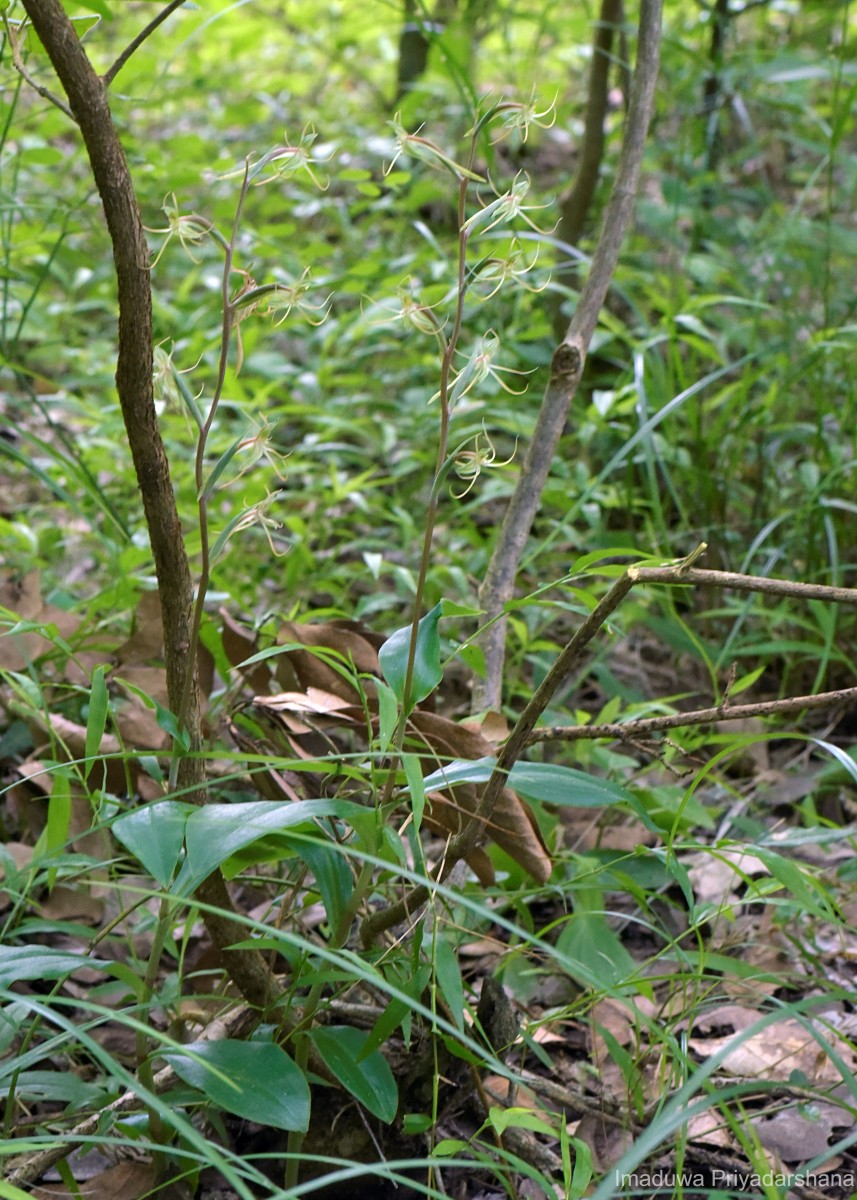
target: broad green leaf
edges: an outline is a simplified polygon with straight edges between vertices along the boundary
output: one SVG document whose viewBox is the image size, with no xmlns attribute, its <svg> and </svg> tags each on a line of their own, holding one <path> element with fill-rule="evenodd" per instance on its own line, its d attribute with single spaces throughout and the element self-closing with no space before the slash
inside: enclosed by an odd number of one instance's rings
<svg viewBox="0 0 857 1200">
<path fill-rule="evenodd" d="M 575 1150 L 573 1171 L 569 1196 L 569 1200 L 578 1200 L 585 1195 L 589 1186 L 593 1171 L 592 1164 L 592 1152 L 588 1143 L 581 1139 L 575 1138 L 571 1140 Z M 568 1139 L 566 1122 L 561 1120 L 560 1125 L 561 1138 Z M 567 1162 L 567 1155 L 563 1152 L 563 1160 Z"/>
<path fill-rule="evenodd" d="M 434 791 L 467 782 L 487 782 L 496 764 L 496 759 L 492 757 L 484 757 L 476 760 L 456 760 L 433 772 L 423 779 L 423 787 L 426 792 Z"/>
<path fill-rule="evenodd" d="M 465 1005 L 463 984 L 456 954 L 454 948 L 446 937 L 438 937 L 435 947 L 434 966 L 438 987 L 457 1027 L 463 1030 Z"/>
<path fill-rule="evenodd" d="M 508 781 L 510 787 L 527 798 L 570 807 L 600 807 L 633 800 L 633 794 L 619 785 L 581 771 L 556 764 L 519 762 L 512 768 Z"/>
<path fill-rule="evenodd" d="M 183 849 L 186 824 L 189 816 L 196 811 L 196 806 L 182 801 L 165 800 L 146 805 L 121 816 L 113 824 L 112 831 L 116 837 L 158 883 L 163 887 L 167 886 L 177 866 Z"/>
<path fill-rule="evenodd" d="M 483 614 L 483 610 L 477 606 L 458 602 L 445 598 L 441 602 L 442 612 L 443 616 L 448 617 L 460 616 L 471 617 L 478 617 Z"/>
<path fill-rule="evenodd" d="M 0 1181 L 0 1200 L 30 1200 L 30 1194 L 23 1191 L 14 1185 L 4 1181 Z"/>
<path fill-rule="evenodd" d="M 426 794 L 420 761 L 417 755 L 405 752 L 401 757 L 411 799 L 415 831 L 419 834 L 424 811 Z"/>
<path fill-rule="evenodd" d="M 37 944 L 12 947 L 0 947 L 0 987 L 7 987 L 16 981 L 58 979 L 84 967 L 92 969 L 107 969 L 112 964 L 86 955 L 50 949 Z"/>
<path fill-rule="evenodd" d="M 118 678 L 125 688 L 140 699 L 148 708 L 154 711 L 156 722 L 160 728 L 174 740 L 178 748 L 184 751 L 188 750 L 190 746 L 189 736 L 186 730 L 180 730 L 176 717 L 170 710 L 166 709 L 155 699 L 140 687 L 128 680 Z"/>
<path fill-rule="evenodd" d="M 55 1102 L 70 1105 L 74 1111 L 88 1106 L 102 1106 L 106 1101 L 107 1088 L 99 1084 L 87 1082 L 71 1071 L 32 1070 L 20 1072 L 14 1084 L 15 1095 L 23 1099 Z M 0 1097 L 8 1097 L 11 1081 L 0 1085 Z"/>
<path fill-rule="evenodd" d="M 480 679 L 484 679 L 486 675 L 486 666 L 484 652 L 481 647 L 473 643 L 467 643 L 459 647 L 457 653 L 466 666 L 477 675 Z"/>
<path fill-rule="evenodd" d="M 822 885 L 803 872 L 799 865 L 766 848 L 754 847 L 753 852 L 766 866 L 774 878 L 784 885 L 795 899 L 799 901 L 802 908 L 808 912 L 813 912 L 824 920 L 835 919 L 831 904 L 831 897 L 826 894 Z"/>
<path fill-rule="evenodd" d="M 418 624 L 414 665 L 409 695 L 406 699 L 404 694 L 413 627 L 409 625 L 394 632 L 381 647 L 378 655 L 382 674 L 393 690 L 400 704 L 409 712 L 418 703 L 427 697 L 441 681 L 442 676 L 438 622 L 442 614 L 442 602 L 434 607 Z"/>
<path fill-rule="evenodd" d="M 488 1119 L 493 1129 L 501 1135 L 510 1127 L 529 1130 L 551 1136 L 555 1136 L 557 1131 L 535 1112 L 530 1109 L 520 1106 L 507 1108 L 492 1106 L 488 1115 Z"/>
<path fill-rule="evenodd" d="M 320 893 L 331 929 L 337 929 L 353 890 L 352 875 L 344 855 L 328 842 L 295 837 L 292 842 L 297 854 L 304 860 L 310 869 Z"/>
<path fill-rule="evenodd" d="M 98 753 L 105 728 L 108 709 L 108 694 L 105 678 L 105 670 L 103 665 L 94 668 L 90 691 L 85 742 L 85 762 L 84 769 L 87 774 L 94 758 Z"/>
<path fill-rule="evenodd" d="M 413 1136 L 427 1132 L 432 1127 L 433 1123 L 431 1116 L 419 1113 L 408 1113 L 403 1116 L 402 1121 L 402 1131 L 407 1136 Z"/>
<path fill-rule="evenodd" d="M 244 1119 L 287 1131 L 304 1131 L 308 1128 L 310 1112 L 310 1094 L 306 1079 L 292 1059 L 277 1044 L 227 1039 L 220 1041 L 190 1043 L 179 1050 L 163 1052 L 162 1056 L 184 1082 L 201 1091 L 217 1106 Z"/>
<path fill-rule="evenodd" d="M 316 1027 L 310 1035 L 322 1060 L 344 1086 L 367 1110 L 389 1125 L 395 1117 L 398 1105 L 397 1086 L 390 1067 L 378 1050 L 361 1060 L 360 1056 L 368 1036 L 365 1032 L 349 1026 Z"/>
<path fill-rule="evenodd" d="M 219 459 L 212 469 L 199 494 L 198 499 L 209 498 L 214 491 L 221 476 L 237 453 L 247 444 L 248 436 L 254 429 L 249 423 L 240 436 L 236 438 Z"/>
<path fill-rule="evenodd" d="M 213 804 L 194 809 L 187 821 L 185 832 L 186 858 L 173 890 L 180 894 L 191 891 L 231 855 L 270 833 L 275 833 L 321 817 L 338 817 L 346 819 L 351 815 L 365 815 L 365 809 L 351 802 L 333 799 L 318 799 L 295 802 L 275 802 L 263 801 L 234 804 Z"/>
<path fill-rule="evenodd" d="M 375 684 L 378 703 L 379 717 L 378 750 L 383 754 L 388 750 L 391 744 L 398 720 L 398 704 L 396 696 L 392 689 L 379 680 Z"/>
<path fill-rule="evenodd" d="M 49 857 L 65 846 L 69 833 L 72 811 L 71 788 L 70 781 L 65 771 L 61 770 L 54 775 L 48 806 L 47 820 L 44 832 L 39 841 L 39 847 Z M 48 873 L 48 886 L 53 887 L 56 875 L 56 868 L 51 868 Z"/>
<path fill-rule="evenodd" d="M 589 911 L 576 911 L 565 925 L 557 941 L 557 948 L 565 958 L 563 964 L 568 974 L 582 984 L 588 986 L 595 986 L 608 992 L 612 991 L 621 983 L 637 974 L 638 966 L 623 945 L 616 934 L 608 925 L 603 914 Z"/>
<path fill-rule="evenodd" d="M 811 739 L 820 747 L 832 755 L 848 773 L 855 782 L 857 782 L 857 761 L 848 753 L 841 748 L 829 742 L 819 739 Z"/>
<path fill-rule="evenodd" d="M 405 1024 L 412 1009 L 404 1000 L 392 997 L 370 1032 L 361 1052 L 361 1058 L 367 1057 L 386 1042 L 396 1028 Z M 430 963 L 422 963 L 410 979 L 400 983 L 401 988 L 416 1000 L 420 999 L 429 981 L 431 973 Z M 407 1043 L 410 1032 L 403 1029 Z"/>
<path fill-rule="evenodd" d="M 607 780 L 556 764 L 519 762 L 514 765 L 508 777 L 508 786 L 527 798 L 570 807 L 602 807 L 621 802 L 633 802 L 633 794 L 618 785 Z M 424 790 L 428 792 L 466 782 L 486 782 L 497 764 L 493 756 L 470 761 L 457 760 L 432 773 L 423 780 Z"/>
</svg>

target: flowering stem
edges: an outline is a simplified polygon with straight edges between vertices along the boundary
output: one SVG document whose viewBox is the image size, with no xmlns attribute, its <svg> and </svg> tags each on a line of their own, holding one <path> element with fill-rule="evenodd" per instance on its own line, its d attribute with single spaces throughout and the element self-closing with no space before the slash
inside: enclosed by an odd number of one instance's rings
<svg viewBox="0 0 857 1200">
<path fill-rule="evenodd" d="M 179 729 L 183 729 L 196 676 L 197 651 L 203 611 L 211 573 L 211 554 L 209 542 L 208 511 L 208 498 L 204 484 L 204 466 L 207 443 L 223 391 L 228 363 L 229 346 L 234 320 L 234 307 L 230 297 L 230 285 L 238 230 L 249 187 L 249 165 L 247 163 L 232 226 L 231 236 L 228 241 L 218 234 L 216 238 L 223 248 L 224 258 L 221 287 L 222 303 L 222 318 L 219 362 L 213 395 L 206 418 L 198 435 L 195 462 L 195 479 L 201 547 L 201 564 L 192 619 L 186 673 L 180 707 L 177 717 Z"/>
<path fill-rule="evenodd" d="M 461 332 L 467 283 L 467 247 L 469 231 L 466 227 L 466 205 L 468 185 L 468 173 L 459 176 L 458 203 L 458 255 L 457 300 L 451 333 L 445 340 L 439 332 L 438 337 L 443 347 L 439 390 L 440 424 L 436 465 L 426 516 L 426 523 L 414 601 L 411 634 L 401 710 L 393 744 L 397 757 L 402 748 L 410 709 L 409 699 L 412 687 L 419 624 L 421 617 L 425 585 L 430 561 L 440 493 L 440 485 L 450 466 L 448 452 L 450 416 L 450 381 L 453 358 Z M 382 808 L 390 801 L 395 780 L 396 759 L 394 760 L 387 775 L 381 803 Z M 467 170 L 471 173 L 477 140 L 473 136 Z"/>
</svg>

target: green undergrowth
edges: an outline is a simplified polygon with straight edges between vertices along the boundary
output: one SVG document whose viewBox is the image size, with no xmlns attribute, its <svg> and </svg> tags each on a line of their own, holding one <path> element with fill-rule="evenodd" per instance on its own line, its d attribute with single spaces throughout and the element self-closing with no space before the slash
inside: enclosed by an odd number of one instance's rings
<svg viewBox="0 0 857 1200">
<path fill-rule="evenodd" d="M 798 1170 L 837 1197 L 854 1181 L 853 861 L 854 724 L 844 709 L 730 722 L 728 707 L 849 686 L 854 677 L 854 607 L 701 587 L 635 587 L 549 702 L 542 725 L 616 724 L 716 706 L 720 721 L 621 738 L 535 741 L 511 773 L 509 829 L 441 885 L 432 877 L 461 808 L 473 807 L 502 740 L 574 631 L 628 564 L 674 563 L 707 543 L 703 567 L 848 587 L 854 578 L 854 442 L 853 15 L 849 5 L 756 5 L 728 20 L 716 118 L 701 111 L 711 65 L 711 11 L 690 3 L 668 6 L 661 77 L 638 209 L 509 605 L 503 716 L 462 733 L 481 663 L 478 589 L 531 435 L 553 348 L 551 304 L 573 311 L 577 291 L 557 283 L 556 204 L 574 177 L 595 9 L 469 2 L 433 36 L 427 72 L 395 107 L 399 6 L 207 4 L 180 8 L 119 73 L 110 96 L 151 240 L 158 409 L 192 565 L 214 559 L 200 635 L 210 803 L 196 808 L 174 784 L 182 733 L 166 701 L 152 561 L 113 382 L 116 298 L 109 244 L 80 143 L 67 119 L 23 82 L 11 59 L 24 9 L 7 4 L 0 54 L 0 485 L 2 489 L 0 808 L 0 1157 L 11 1170 L 0 1197 L 26 1195 L 19 1162 L 66 1140 L 85 1157 L 133 1150 L 134 1195 L 358 1195 L 645 1195 L 645 1172 L 664 1170 L 664 1195 L 786 1195 Z M 278 1002 L 250 1023 L 204 932 L 196 887 L 218 868 L 231 883 L 245 940 L 264 953 L 282 988 Z M 68 7 L 102 71 L 151 13 L 100 2 Z M 430 903 L 368 946 L 356 928 L 422 882 Z M 221 381 L 224 242 L 236 253 L 231 292 L 248 295 Z M 460 317 L 458 183 L 449 161 L 474 174 L 465 196 L 473 235 Z M 443 392 L 438 349 L 455 329 L 449 446 L 436 473 Z M 599 211 L 615 170 L 625 110 L 612 95 Z M 200 492 L 194 470 L 201 416 L 220 388 Z M 21 45 L 27 71 L 51 90 L 58 88 L 31 30 Z M 438 517 L 423 582 L 419 560 L 437 472 Z M 240 225 L 231 231 L 246 159 L 271 168 L 250 179 Z M 53 1170 L 74 1196 L 79 1160 L 62 1158 Z M 408 654 L 415 595 L 423 617 L 414 664 Z M 594 213 L 580 248 L 585 266 L 598 228 Z"/>
</svg>

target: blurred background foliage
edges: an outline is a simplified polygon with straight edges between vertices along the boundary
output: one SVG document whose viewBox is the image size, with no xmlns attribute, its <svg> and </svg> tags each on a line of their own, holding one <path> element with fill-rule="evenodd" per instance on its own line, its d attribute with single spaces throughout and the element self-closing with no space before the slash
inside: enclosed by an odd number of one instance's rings
<svg viewBox="0 0 857 1200">
<path fill-rule="evenodd" d="M 156 254 L 169 227 L 162 205 L 230 230 L 242 163 L 282 143 L 307 145 L 311 169 L 252 190 L 240 230 L 238 266 L 256 280 L 294 284 L 295 305 L 282 325 L 254 313 L 242 322 L 243 368 L 231 372 L 210 448 L 214 461 L 244 427 L 260 462 L 216 497 L 221 528 L 243 507 L 266 502 L 276 556 L 258 527 L 233 538 L 215 573 L 215 596 L 262 623 L 270 613 L 360 617 L 386 631 L 401 624 L 410 602 L 436 439 L 437 352 L 432 338 L 377 315 L 403 290 L 445 317 L 454 278 L 454 180 L 396 151 L 393 116 L 457 156 L 480 96 L 531 102 L 540 122 L 480 148 L 479 165 L 501 192 L 526 172 L 536 228 L 517 223 L 527 287 L 510 282 L 465 308 L 465 351 L 490 329 L 499 337 L 498 364 L 528 374 L 487 377 L 455 410 L 452 446 L 487 432 L 503 466 L 483 473 L 464 499 L 444 498 L 427 596 L 472 603 L 532 426 L 554 343 L 552 308 L 574 308 L 576 257 L 554 232 L 560 200 L 574 182 L 597 5 L 559 6 L 525 0 L 444 0 L 429 12 L 419 3 L 207 3 L 180 8 L 121 70 L 110 94 Z M 662 71 L 634 233 L 628 242 L 546 493 L 520 584 L 526 602 L 512 620 L 508 696 L 530 687 L 575 617 L 568 592 L 544 589 L 593 552 L 608 559 L 625 550 L 673 559 L 708 541 L 708 566 L 847 584 L 855 561 L 854 283 L 854 16 L 850 3 L 668 2 Z M 112 266 L 100 209 L 73 125 L 16 77 L 4 39 L 0 136 L 0 336 L 4 560 L 18 574 L 41 567 L 45 595 L 61 606 L 86 604 L 90 630 L 125 624 L 152 570 L 112 381 L 115 330 Z M 634 700 L 680 684 L 669 664 L 688 652 L 715 681 L 734 658 L 768 659 L 771 692 L 841 682 L 854 669 L 841 614 L 760 604 L 702 596 L 638 600 L 619 618 L 651 669 L 596 668 L 601 699 Z M 220 331 L 220 249 L 208 239 L 183 248 L 172 238 L 153 267 L 156 336 L 161 346 L 163 425 L 193 551 L 192 431 L 171 367 L 203 401 L 215 375 Z M 102 71 L 155 10 L 151 4 L 98 2 L 71 6 L 96 66 Z M 620 144 L 635 13 L 631 4 L 614 50 L 603 177 L 579 250 L 590 250 Z M 31 35 L 22 46 L 29 72 L 50 87 L 50 69 Z M 506 253 L 511 231 L 503 227 L 484 234 L 486 252 Z"/>
</svg>

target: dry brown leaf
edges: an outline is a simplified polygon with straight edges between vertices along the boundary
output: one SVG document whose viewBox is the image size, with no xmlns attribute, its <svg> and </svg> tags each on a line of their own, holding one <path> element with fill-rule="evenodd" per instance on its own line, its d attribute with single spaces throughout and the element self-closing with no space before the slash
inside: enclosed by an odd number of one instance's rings
<svg viewBox="0 0 857 1200">
<path fill-rule="evenodd" d="M 602 1173 L 609 1171 L 631 1147 L 633 1140 L 632 1133 L 593 1114 L 587 1114 L 578 1122 L 574 1135 L 589 1146 L 592 1154 L 592 1165 L 597 1172 Z"/>
<path fill-rule="evenodd" d="M 163 633 L 160 598 L 157 590 L 143 592 L 138 602 L 133 623 L 133 630 L 129 638 L 118 647 L 113 655 L 117 664 L 144 664 L 161 658 L 163 654 Z"/>
<path fill-rule="evenodd" d="M 318 718 L 336 717 L 334 724 L 350 724 L 363 716 L 363 712 L 350 701 L 340 696 L 310 685 L 305 692 L 286 691 L 270 696 L 253 696 L 254 706 L 272 711 L 291 733 L 298 735 L 309 733 L 325 724 Z M 313 718 L 309 724 L 300 719 L 300 715 Z"/>
<path fill-rule="evenodd" d="M 0 576 L 0 606 L 10 610 L 22 620 L 55 625 L 61 637 L 67 639 L 78 629 L 80 622 L 76 614 L 58 608 L 43 601 L 40 588 L 40 576 L 38 571 L 32 571 L 22 578 L 9 571 Z M 22 670 L 38 658 L 55 648 L 50 640 L 35 632 L 17 633 L 11 634 L 4 631 L 0 639 L 0 668 L 10 670 Z"/>
<path fill-rule="evenodd" d="M 810 1104 L 792 1105 L 777 1112 L 753 1118 L 751 1122 L 764 1148 L 775 1153 L 782 1162 L 791 1164 L 804 1162 L 823 1154 L 834 1139 L 835 1131 L 841 1136 L 854 1125 L 854 1118 L 844 1107 L 820 1101 L 814 1101 Z"/>
<path fill-rule="evenodd" d="M 493 1074 L 487 1074 L 483 1081 L 485 1091 L 502 1105 L 507 1105 L 511 1103 L 516 1107 L 526 1108 L 550 1126 L 556 1127 L 558 1115 L 544 1108 L 541 1101 L 534 1091 L 524 1084 L 516 1083 L 513 1090 L 512 1081 L 504 1077 Z"/>
<path fill-rule="evenodd" d="M 759 858 L 745 851 L 725 849 L 714 852 L 701 852 L 688 857 L 685 864 L 688 868 L 688 875 L 698 902 L 721 906 L 737 904 L 739 900 L 736 890 L 745 886 L 746 878 L 769 874 L 768 868 Z"/>
<path fill-rule="evenodd" d="M 293 670 L 301 688 L 305 691 L 312 686 L 339 696 L 353 703 L 359 702 L 360 694 L 350 681 L 312 650 L 334 650 L 361 673 L 380 675 L 377 652 L 365 631 L 358 632 L 351 628 L 343 628 L 332 623 L 306 624 L 285 621 L 278 634 L 278 643 L 285 646 L 290 644 L 300 647 L 285 652 L 275 660 L 279 664 L 284 660 Z"/>
<path fill-rule="evenodd" d="M 33 1186 L 30 1194 L 37 1200 L 77 1200 L 81 1197 L 94 1200 L 137 1200 L 152 1195 L 158 1179 L 158 1170 L 150 1163 L 142 1161 L 128 1161 L 109 1168 L 95 1175 L 77 1182 L 77 1190 L 73 1193 L 63 1184 L 50 1184 Z"/>
<path fill-rule="evenodd" d="M 709 1109 L 690 1118 L 687 1124 L 687 1135 L 689 1140 L 731 1149 L 734 1143 L 725 1120 L 716 1109 Z"/>
<path fill-rule="evenodd" d="M 481 721 L 472 721 L 462 722 L 463 727 L 470 729 L 479 734 L 488 741 L 496 745 L 503 743 L 510 734 L 507 718 L 501 713 L 491 710 L 486 713 Z"/>
<path fill-rule="evenodd" d="M 123 693 L 124 701 L 116 706 L 116 723 L 123 740 L 127 745 L 136 749 L 163 750 L 169 748 L 170 736 L 158 725 L 155 712 L 133 689 L 137 688 L 163 708 L 169 709 L 165 671 L 162 667 L 135 664 L 123 667 L 114 680 L 116 687 Z"/>
<path fill-rule="evenodd" d="M 501 791 L 488 828 L 488 836 L 539 882 L 545 882 L 550 876 L 552 863 L 530 809 L 512 790 L 506 788 Z M 424 765 L 428 773 L 444 763 L 456 759 L 473 760 L 493 755 L 495 748 L 479 734 L 437 714 L 414 712 L 409 723 L 409 732 L 417 734 L 433 753 L 433 757 L 424 755 Z M 479 788 L 473 784 L 461 784 L 452 789 L 432 794 L 432 819 L 443 829 L 456 834 L 462 824 L 462 815 L 475 811 L 479 797 Z"/>
<path fill-rule="evenodd" d="M 79 921 L 97 927 L 101 922 L 104 911 L 104 900 L 92 894 L 91 889 L 84 887 L 77 888 L 62 886 L 56 886 L 39 907 L 42 918 L 51 921 Z"/>
<path fill-rule="evenodd" d="M 841 1074 L 822 1046 L 802 1024 L 790 1017 L 776 1022 L 748 1038 L 743 1031 L 763 1014 L 734 1005 L 727 1005 L 706 1014 L 708 1028 L 731 1024 L 736 1031 L 730 1035 L 689 1039 L 689 1047 L 704 1060 L 723 1050 L 720 1070 L 732 1075 L 788 1081 L 794 1071 L 799 1071 L 814 1085 L 841 1082 Z M 840 1041 L 834 1039 L 836 1051 L 853 1072 L 857 1068 L 857 1055 Z M 821 1025 L 817 1025 L 820 1036 L 829 1043 L 833 1035 Z"/>
<path fill-rule="evenodd" d="M 255 633 L 234 620 L 224 607 L 218 611 L 221 618 L 221 639 L 224 652 L 231 666 L 238 668 L 242 677 L 256 693 L 266 693 L 269 689 L 272 667 L 270 659 L 245 667 L 241 665 L 258 651 L 258 639 Z M 296 675 L 287 683 L 290 688 L 296 687 L 298 683 Z"/>
<path fill-rule="evenodd" d="M 4 849 L 12 859 L 16 868 L 20 870 L 27 867 L 32 860 L 33 852 L 33 847 L 20 842 L 11 841 L 4 843 Z M 0 913 L 7 911 L 14 901 L 8 890 L 0 888 Z M 0 884 L 5 877 L 5 871 L 2 860 L 0 860 Z"/>
</svg>

